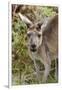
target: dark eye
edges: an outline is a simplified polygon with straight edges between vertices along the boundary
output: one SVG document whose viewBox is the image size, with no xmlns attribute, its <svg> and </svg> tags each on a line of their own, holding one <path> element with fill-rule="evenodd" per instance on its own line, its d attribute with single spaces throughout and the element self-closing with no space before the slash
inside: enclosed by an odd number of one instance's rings
<svg viewBox="0 0 62 90">
<path fill-rule="evenodd" d="M 41 36 L 41 34 L 38 34 L 39 39 Z"/>
<path fill-rule="evenodd" d="M 32 35 L 29 33 L 27 33 L 27 36 L 30 37 Z"/>
</svg>

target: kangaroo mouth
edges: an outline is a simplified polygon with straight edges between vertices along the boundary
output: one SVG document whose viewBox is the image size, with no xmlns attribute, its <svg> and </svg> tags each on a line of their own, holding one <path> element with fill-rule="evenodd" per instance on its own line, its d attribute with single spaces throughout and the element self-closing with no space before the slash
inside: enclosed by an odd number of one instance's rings
<svg viewBox="0 0 62 90">
<path fill-rule="evenodd" d="M 30 51 L 35 52 L 36 52 L 36 49 L 35 48 L 31 48 Z"/>
</svg>

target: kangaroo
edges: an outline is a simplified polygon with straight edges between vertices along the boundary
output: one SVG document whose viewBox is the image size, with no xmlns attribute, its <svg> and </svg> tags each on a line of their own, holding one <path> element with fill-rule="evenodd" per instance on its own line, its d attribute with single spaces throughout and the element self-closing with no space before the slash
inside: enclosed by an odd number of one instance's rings
<svg viewBox="0 0 62 90">
<path fill-rule="evenodd" d="M 28 38 L 27 44 L 29 56 L 30 56 L 34 63 L 35 68 L 38 81 L 40 82 L 38 83 L 42 82 L 46 82 L 48 78 L 49 72 L 50 74 L 51 66 L 51 61 L 53 60 L 57 60 L 58 56 L 58 15 L 52 16 L 48 18 L 44 19 L 46 20 L 40 21 L 38 23 L 34 23 L 31 21 L 25 16 L 24 16 L 20 13 L 18 13 L 19 16 L 22 20 L 23 21 L 26 23 L 28 28 L 27 33 L 27 40 Z M 45 69 L 43 74 L 42 81 L 41 79 L 41 75 L 40 75 L 38 66 L 36 62 L 36 60 L 40 60 L 41 63 L 43 63 Z M 57 77 L 57 73 L 56 71 L 56 75 Z"/>
</svg>

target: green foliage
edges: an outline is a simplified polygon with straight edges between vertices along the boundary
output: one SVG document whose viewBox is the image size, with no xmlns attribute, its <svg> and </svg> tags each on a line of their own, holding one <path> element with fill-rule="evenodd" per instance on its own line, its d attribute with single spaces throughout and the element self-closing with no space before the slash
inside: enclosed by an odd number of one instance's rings
<svg viewBox="0 0 62 90">
<path fill-rule="evenodd" d="M 56 14 L 56 12 L 52 10 L 54 9 L 50 7 L 42 7 L 42 9 L 41 9 L 43 13 L 41 14 L 44 16 L 52 16 Z"/>
<path fill-rule="evenodd" d="M 26 44 L 25 35 L 26 37 L 27 28 L 26 24 L 20 20 L 21 19 L 15 16 L 13 16 L 12 21 L 12 83 L 13 85 L 26 84 L 34 84 L 38 83 L 37 79 L 36 78 L 36 74 L 35 69 L 33 63 L 33 62 L 30 58 L 28 54 L 28 52 Z M 32 8 L 32 12 L 30 12 L 31 14 L 29 15 L 32 15 L 33 21 L 39 20 L 42 18 L 40 17 L 51 16 L 57 13 L 53 11 L 53 8 L 49 7 L 42 7 L 38 6 L 36 11 L 35 12 Z M 52 80 L 50 76 L 51 76 L 51 73 L 48 79 L 48 82 L 58 82 L 55 80 L 55 76 Z M 38 63 L 40 67 L 41 66 L 43 65 L 39 62 Z M 56 71 L 53 70 L 52 72 L 54 73 Z M 42 70 L 41 67 L 40 68 L 40 70 Z M 54 67 L 53 65 L 52 67 Z M 35 13 L 32 13 L 33 12 Z M 28 13 L 27 14 L 28 16 Z"/>
</svg>

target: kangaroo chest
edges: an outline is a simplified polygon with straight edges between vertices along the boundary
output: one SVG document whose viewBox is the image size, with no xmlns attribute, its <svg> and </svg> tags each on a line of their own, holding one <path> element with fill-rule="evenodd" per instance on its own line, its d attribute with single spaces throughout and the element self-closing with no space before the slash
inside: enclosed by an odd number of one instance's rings
<svg viewBox="0 0 62 90">
<path fill-rule="evenodd" d="M 29 55 L 30 56 L 32 60 L 40 60 L 44 65 L 44 61 L 42 57 L 42 54 L 38 54 L 38 52 L 31 52 L 30 50 Z"/>
</svg>

